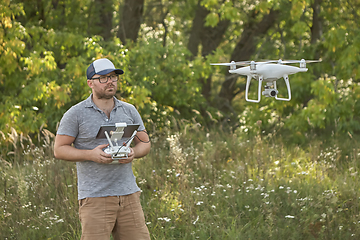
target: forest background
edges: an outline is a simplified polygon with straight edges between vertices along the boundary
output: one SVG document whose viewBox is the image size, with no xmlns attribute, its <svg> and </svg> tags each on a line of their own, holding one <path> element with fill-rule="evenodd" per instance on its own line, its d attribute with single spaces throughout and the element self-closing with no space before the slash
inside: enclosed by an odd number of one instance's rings
<svg viewBox="0 0 360 240">
<path fill-rule="evenodd" d="M 116 66 L 125 70 L 117 96 L 137 106 L 145 120 L 149 131 L 171 125 L 170 118 L 194 120 L 206 127 L 223 126 L 240 127 L 251 131 L 261 119 L 263 131 L 279 126 L 302 139 L 307 131 L 322 129 L 352 133 L 359 130 L 359 65 L 360 31 L 355 19 L 359 14 L 359 1 L 323 1 L 319 0 L 269 1 L 220 1 L 214 0 L 190 1 L 114 1 L 110 0 L 94 1 L 16 1 L 2 0 L 1 8 L 0 69 L 1 92 L 0 127 L 6 138 L 12 128 L 24 134 L 36 134 L 42 127 L 54 132 L 63 113 L 71 106 L 89 96 L 90 91 L 86 83 L 85 70 L 94 59 L 108 56 Z M 308 64 L 309 72 L 290 76 L 292 91 L 292 100 L 288 102 L 275 101 L 271 98 L 265 99 L 258 104 L 244 102 L 245 78 L 228 74 L 226 67 L 209 66 L 211 62 L 224 62 L 245 60 L 278 59 L 302 59 L 322 59 L 322 63 Z M 286 88 L 281 88 L 283 80 L 278 80 L 281 95 L 286 95 Z"/>
<path fill-rule="evenodd" d="M 354 0 L 266 0 L 249 1 L 213 0 L 156 1 L 148 0 L 30 0 L 26 1 L 0 0 L 0 114 L 2 189 L 3 213 L 1 217 L 6 236 L 20 237 L 19 225 L 25 226 L 21 212 L 18 220 L 8 221 L 9 217 L 17 215 L 6 207 L 11 195 L 24 210 L 34 205 L 29 204 L 30 193 L 25 194 L 21 187 L 13 187 L 23 181 L 28 182 L 32 175 L 27 171 L 29 152 L 34 166 L 45 167 L 35 160 L 40 147 L 52 160 L 51 142 L 61 116 L 71 106 L 88 97 L 91 92 L 86 83 L 85 71 L 89 64 L 97 58 L 107 57 L 113 61 L 116 67 L 125 69 L 116 96 L 120 99 L 134 104 L 138 109 L 155 143 L 158 138 L 167 139 L 165 149 L 172 152 L 176 140 L 185 152 L 185 141 L 196 143 L 197 137 L 204 136 L 198 143 L 209 141 L 209 134 L 224 133 L 218 138 L 225 142 L 240 143 L 246 146 L 235 155 L 236 147 L 231 151 L 226 147 L 205 152 L 215 158 L 223 159 L 225 163 L 242 164 L 246 155 L 245 150 L 258 151 L 264 158 L 251 156 L 254 162 L 253 169 L 243 176 L 240 183 L 245 183 L 255 175 L 267 175 L 273 168 L 266 165 L 275 163 L 263 156 L 270 156 L 268 146 L 276 142 L 284 149 L 288 144 L 293 149 L 320 148 L 315 153 L 310 151 L 305 164 L 313 164 L 327 152 L 343 165 L 341 169 L 348 169 L 349 163 L 354 168 L 343 176 L 354 176 L 357 168 L 357 152 L 356 137 L 360 129 L 359 118 L 360 105 L 359 98 L 360 29 L 357 23 L 360 13 L 360 0 Z M 303 59 L 322 59 L 321 63 L 308 64 L 309 72 L 289 76 L 293 98 L 290 102 L 276 101 L 272 98 L 263 98 L 259 104 L 245 102 L 244 92 L 246 78 L 229 74 L 226 67 L 211 67 L 209 63 L 248 60 Z M 335 236 L 330 230 L 334 222 L 328 219 L 331 224 L 326 226 L 317 217 L 304 220 L 309 236 Z M 166 175 L 171 172 L 177 175 L 186 170 L 180 167 L 179 159 L 167 160 L 163 163 L 172 165 L 164 170 Z M 230 222 L 230 228 L 225 231 L 226 236 L 239 236 L 238 224 L 243 224 L 242 233 L 247 231 L 248 222 Z M 182 207 L 174 208 L 174 201 L 180 205 L 179 196 L 173 197 L 167 190 L 166 201 L 176 213 Z M 209 171 L 204 179 L 215 177 L 206 165 L 194 165 L 199 174 Z M 286 97 L 286 87 L 282 80 L 278 80 L 280 95 Z M 173 237 L 174 226 L 167 228 L 159 228 L 159 240 L 165 230 Z M 324 140 L 313 140 L 318 136 L 336 141 L 324 148 Z M 272 159 L 283 158 L 285 151 L 275 152 Z M 44 171 L 58 167 L 59 162 L 51 162 Z M 199 228 L 204 231 L 197 234 L 210 235 L 211 229 Z M 197 223 L 196 216 L 189 214 L 188 220 Z M 357 203 L 351 216 L 358 218 Z M 143 173 L 143 181 L 148 176 L 154 179 L 154 174 Z M 251 98 L 256 98 L 256 91 L 251 87 Z M 329 202 L 335 205 L 339 202 L 330 196 Z M 285 173 L 286 177 L 292 179 L 296 174 Z M 76 185 L 73 180 L 65 180 L 70 182 L 65 186 Z M 149 202 L 153 195 L 148 195 L 143 201 Z M 68 225 L 59 229 L 70 231 Z M 153 216 L 154 222 L 169 218 L 160 219 Z M 78 233 L 78 228 L 74 227 L 73 235 Z M 156 183 L 162 182 L 166 179 L 156 179 Z M 73 167 L 65 165 L 71 173 Z M 292 231 L 288 232 L 282 232 L 286 237 Z M 25 192 L 32 191 L 28 185 Z"/>
</svg>

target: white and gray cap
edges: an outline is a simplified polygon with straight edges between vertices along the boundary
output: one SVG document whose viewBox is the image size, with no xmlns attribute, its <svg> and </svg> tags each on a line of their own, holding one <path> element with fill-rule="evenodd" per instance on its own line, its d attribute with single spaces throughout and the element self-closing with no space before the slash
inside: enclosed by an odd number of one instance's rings
<svg viewBox="0 0 360 240">
<path fill-rule="evenodd" d="M 120 74 L 119 75 L 124 73 L 124 71 L 120 69 L 116 69 L 113 63 L 109 60 L 105 58 L 101 58 L 103 59 L 98 59 L 91 63 L 87 70 L 87 79 L 91 79 L 95 74 L 101 75 L 105 75 L 113 71 L 115 71 L 116 74 Z"/>
</svg>

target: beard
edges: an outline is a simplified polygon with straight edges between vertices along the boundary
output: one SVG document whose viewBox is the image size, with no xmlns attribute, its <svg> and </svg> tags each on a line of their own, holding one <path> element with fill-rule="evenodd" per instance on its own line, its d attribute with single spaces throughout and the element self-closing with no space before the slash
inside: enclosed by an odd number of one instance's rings
<svg viewBox="0 0 360 240">
<path fill-rule="evenodd" d="M 95 90 L 94 92 L 95 94 L 98 99 L 112 99 L 115 95 L 116 93 L 116 89 L 114 85 L 111 85 L 107 87 L 103 90 Z M 107 91 L 108 87 L 109 88 L 112 87 L 114 88 L 110 91 Z"/>
</svg>

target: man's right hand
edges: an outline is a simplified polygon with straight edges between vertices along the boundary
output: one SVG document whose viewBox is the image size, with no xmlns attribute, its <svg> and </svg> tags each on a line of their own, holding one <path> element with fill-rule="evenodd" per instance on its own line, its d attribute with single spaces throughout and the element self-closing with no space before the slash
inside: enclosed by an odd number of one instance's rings
<svg viewBox="0 0 360 240">
<path fill-rule="evenodd" d="M 93 149 L 89 150 L 77 149 L 71 145 L 75 141 L 75 137 L 64 135 L 56 135 L 55 139 L 54 148 L 54 156 L 59 159 L 76 162 L 81 161 L 86 161 L 90 160 L 98 163 L 105 164 L 111 163 L 113 159 L 112 159 L 110 154 L 105 153 L 102 149 L 107 147 L 109 144 L 100 145 Z"/>
<path fill-rule="evenodd" d="M 108 154 L 103 151 L 103 149 L 110 145 L 108 144 L 103 144 L 98 146 L 92 150 L 92 158 L 91 160 L 98 163 L 104 164 L 108 164 L 112 162 L 113 161 L 112 156 L 111 154 Z"/>
</svg>

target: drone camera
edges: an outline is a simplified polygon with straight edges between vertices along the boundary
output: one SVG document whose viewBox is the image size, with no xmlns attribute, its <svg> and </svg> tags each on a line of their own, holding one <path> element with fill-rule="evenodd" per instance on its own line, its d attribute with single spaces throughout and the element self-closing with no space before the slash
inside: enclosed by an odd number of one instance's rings
<svg viewBox="0 0 360 240">
<path fill-rule="evenodd" d="M 263 95 L 266 97 L 275 97 L 278 93 L 278 91 L 274 89 L 266 89 L 262 92 L 262 96 Z"/>
</svg>

